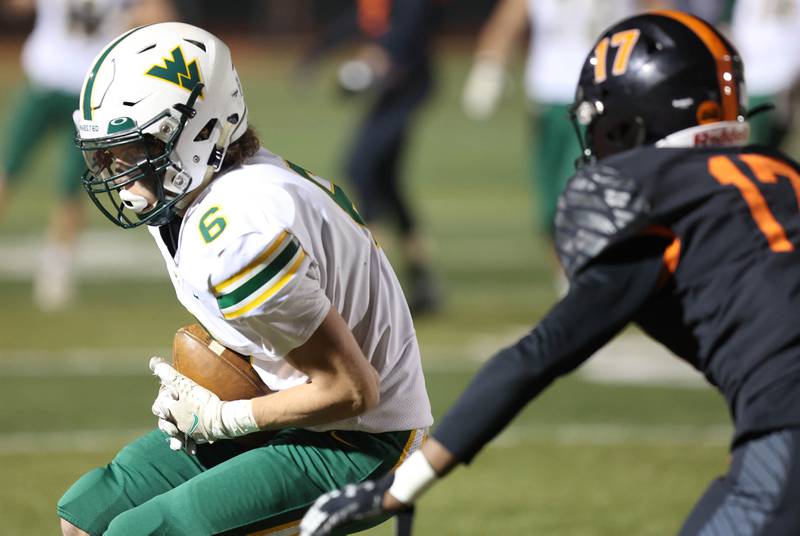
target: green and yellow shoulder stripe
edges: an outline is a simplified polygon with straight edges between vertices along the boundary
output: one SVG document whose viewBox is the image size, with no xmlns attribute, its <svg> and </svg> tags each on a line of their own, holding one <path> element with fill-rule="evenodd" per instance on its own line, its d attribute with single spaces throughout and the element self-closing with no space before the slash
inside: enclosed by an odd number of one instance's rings
<svg viewBox="0 0 800 536">
<path fill-rule="evenodd" d="M 233 319 L 244 315 L 263 304 L 288 284 L 296 275 L 306 255 L 296 238 L 288 232 L 284 230 L 255 258 L 240 270 L 223 281 L 211 287 L 220 309 L 225 319 Z"/>
</svg>

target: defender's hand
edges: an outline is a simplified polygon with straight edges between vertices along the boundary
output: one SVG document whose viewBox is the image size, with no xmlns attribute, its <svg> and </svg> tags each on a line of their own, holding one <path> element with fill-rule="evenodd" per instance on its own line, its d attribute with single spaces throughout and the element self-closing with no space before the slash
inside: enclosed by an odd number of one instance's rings
<svg viewBox="0 0 800 536">
<path fill-rule="evenodd" d="M 244 435 L 258 430 L 252 412 L 252 403 L 248 400 L 223 402 L 213 393 L 177 371 L 160 357 L 152 357 L 149 365 L 154 374 L 159 377 L 162 387 L 153 406 L 153 413 L 161 419 L 171 423 L 185 434 L 184 445 L 188 445 L 187 438 L 199 444 Z M 174 431 L 165 423 L 162 429 L 172 437 Z"/>
<path fill-rule="evenodd" d="M 335 529 L 352 522 L 374 517 L 389 511 L 384 505 L 384 496 L 394 480 L 394 473 L 391 473 L 378 480 L 371 480 L 358 484 L 350 484 L 342 489 L 329 492 L 319 497 L 305 515 L 300 525 L 301 536 L 324 536 L 329 534 Z"/>
</svg>

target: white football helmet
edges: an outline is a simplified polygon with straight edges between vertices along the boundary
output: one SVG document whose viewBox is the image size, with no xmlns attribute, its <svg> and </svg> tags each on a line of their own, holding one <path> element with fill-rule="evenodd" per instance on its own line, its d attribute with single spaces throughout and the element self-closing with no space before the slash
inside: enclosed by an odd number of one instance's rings
<svg viewBox="0 0 800 536">
<path fill-rule="evenodd" d="M 171 220 L 176 211 L 188 204 L 187 194 L 205 185 L 222 164 L 228 146 L 245 132 L 247 125 L 247 111 L 241 86 L 227 46 L 212 34 L 189 24 L 170 22 L 141 27 L 128 31 L 113 41 L 96 57 L 86 77 L 80 98 L 80 107 L 73 116 L 77 131 L 76 143 L 82 151 L 89 169 L 82 179 L 83 185 L 96 205 L 112 221 L 125 229 L 143 224 L 162 225 Z M 155 205 L 125 189 L 136 180 L 151 190 L 157 199 Z"/>
</svg>

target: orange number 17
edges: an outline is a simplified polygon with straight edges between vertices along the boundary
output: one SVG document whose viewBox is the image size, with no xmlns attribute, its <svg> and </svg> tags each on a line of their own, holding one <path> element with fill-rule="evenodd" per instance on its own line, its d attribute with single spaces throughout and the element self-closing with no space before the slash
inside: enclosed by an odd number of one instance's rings
<svg viewBox="0 0 800 536">
<path fill-rule="evenodd" d="M 754 221 L 767 240 L 772 252 L 786 252 L 793 251 L 794 247 L 787 237 L 784 229 L 778 222 L 767 205 L 766 200 L 752 180 L 747 177 L 727 156 L 714 156 L 709 161 L 708 166 L 709 172 L 720 184 L 736 186 L 749 208 Z M 789 180 L 795 192 L 796 197 L 800 206 L 800 175 L 793 168 L 782 162 L 765 156 L 753 154 L 744 154 L 739 157 L 750 168 L 754 175 L 760 182 L 773 184 L 777 182 L 778 177 L 784 177 Z"/>
<path fill-rule="evenodd" d="M 594 51 L 595 57 L 594 70 L 596 83 L 604 82 L 607 78 L 607 58 L 609 46 L 618 48 L 612 67 L 612 75 L 618 76 L 625 73 L 628 67 L 628 63 L 634 46 L 638 39 L 641 31 L 637 29 L 631 29 L 614 33 L 610 38 L 606 37 L 597 44 Z"/>
</svg>

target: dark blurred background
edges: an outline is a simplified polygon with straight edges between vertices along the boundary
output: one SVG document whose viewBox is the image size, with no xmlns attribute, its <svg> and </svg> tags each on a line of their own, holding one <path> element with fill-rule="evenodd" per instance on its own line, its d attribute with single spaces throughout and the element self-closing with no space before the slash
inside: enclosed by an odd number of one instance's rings
<svg viewBox="0 0 800 536">
<path fill-rule="evenodd" d="M 353 0 L 235 0 L 231 2 L 221 2 L 214 0 L 175 0 L 176 6 L 185 22 L 199 25 L 220 33 L 241 32 L 248 37 L 270 37 L 295 35 L 315 32 L 343 10 L 352 9 L 354 4 Z M 447 12 L 444 28 L 445 32 L 473 31 L 486 19 L 496 0 L 461 0 Z M 4 38 L 25 36 L 33 26 L 33 16 L 16 18 L 5 15 L 0 19 L 0 30 Z M 231 9 L 231 4 L 235 4 L 235 9 Z"/>
</svg>

